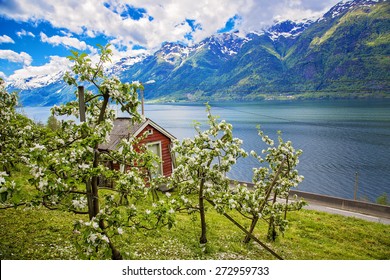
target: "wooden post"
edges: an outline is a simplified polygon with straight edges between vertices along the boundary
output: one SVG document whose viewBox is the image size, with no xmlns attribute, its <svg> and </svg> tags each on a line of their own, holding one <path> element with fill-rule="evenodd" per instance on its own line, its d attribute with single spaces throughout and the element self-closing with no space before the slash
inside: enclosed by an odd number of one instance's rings
<svg viewBox="0 0 390 280">
<path fill-rule="evenodd" d="M 141 107 L 142 117 L 146 116 L 145 115 L 144 108 L 144 91 L 145 90 L 141 89 Z"/>
<path fill-rule="evenodd" d="M 85 101 L 84 86 L 78 86 L 79 104 L 80 121 L 81 123 L 86 121 L 85 105 Z M 94 210 L 92 191 L 91 181 L 87 180 L 85 183 L 86 184 L 87 200 L 89 217 L 90 221 L 94 216 L 94 213 L 93 208 Z"/>
<path fill-rule="evenodd" d="M 355 175 L 355 180 L 354 195 L 354 200 L 357 200 L 358 182 L 358 172 L 356 172 Z"/>
<path fill-rule="evenodd" d="M 86 118 L 85 111 L 85 101 L 84 86 L 78 86 L 79 103 L 80 121 L 81 122 L 85 122 Z"/>
</svg>

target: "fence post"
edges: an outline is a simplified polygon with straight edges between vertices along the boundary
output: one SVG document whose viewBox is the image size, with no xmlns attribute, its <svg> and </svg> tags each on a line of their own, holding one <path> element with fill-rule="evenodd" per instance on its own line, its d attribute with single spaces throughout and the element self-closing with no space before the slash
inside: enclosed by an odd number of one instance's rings
<svg viewBox="0 0 390 280">
<path fill-rule="evenodd" d="M 358 172 L 356 172 L 355 175 L 355 180 L 354 195 L 354 200 L 357 200 L 358 182 Z"/>
<path fill-rule="evenodd" d="M 78 86 L 79 105 L 80 121 L 81 123 L 86 121 L 85 102 L 84 86 Z M 86 186 L 87 198 L 88 210 L 90 221 L 93 217 L 93 206 L 92 191 L 91 182 L 88 178 L 86 182 Z"/>
<path fill-rule="evenodd" d="M 80 121 L 81 122 L 85 122 L 86 118 L 85 111 L 85 99 L 84 90 L 84 86 L 78 86 L 79 103 Z"/>
</svg>

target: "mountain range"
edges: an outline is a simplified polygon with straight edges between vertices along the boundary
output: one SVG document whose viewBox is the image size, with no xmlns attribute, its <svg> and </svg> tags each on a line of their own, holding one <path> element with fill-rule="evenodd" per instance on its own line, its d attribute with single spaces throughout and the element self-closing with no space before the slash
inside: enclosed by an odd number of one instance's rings
<svg viewBox="0 0 390 280">
<path fill-rule="evenodd" d="M 166 102 L 224 100 L 246 101 L 268 99 L 288 99 L 363 98 L 390 98 L 390 4 L 385 0 L 356 0 L 338 3 L 319 19 L 296 22 L 292 21 L 278 22 L 261 32 L 253 32 L 243 36 L 237 32 L 214 35 L 192 46 L 168 42 L 152 55 L 145 55 L 138 57 L 125 57 L 108 69 L 108 73 L 116 75 L 124 82 L 141 81 L 145 87 L 145 99 L 153 101 Z M 62 81 L 63 71 L 46 76 L 33 76 L 27 79 L 10 82 L 8 90 L 19 90 L 22 104 L 26 106 L 51 105 L 65 102 L 74 99 L 74 89 L 68 86 Z"/>
</svg>

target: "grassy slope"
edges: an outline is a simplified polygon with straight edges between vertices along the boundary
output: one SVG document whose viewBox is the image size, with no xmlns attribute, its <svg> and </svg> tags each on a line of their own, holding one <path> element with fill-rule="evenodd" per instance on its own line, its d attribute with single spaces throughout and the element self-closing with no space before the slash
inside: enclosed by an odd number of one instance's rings
<svg viewBox="0 0 390 280">
<path fill-rule="evenodd" d="M 284 236 L 280 236 L 275 243 L 267 244 L 285 259 L 390 259 L 390 226 L 326 213 L 306 210 L 289 213 L 290 226 Z M 208 225 L 208 243 L 204 251 L 199 247 L 200 223 L 197 215 L 178 214 L 176 226 L 170 230 L 164 229 L 159 231 L 135 232 L 128 231 L 121 240 L 114 241 L 126 259 L 273 259 L 272 255 L 255 243 L 246 245 L 241 242 L 245 235 L 224 217 L 217 214 L 210 205 L 206 217 Z M 51 211 L 44 208 L 24 209 L 12 209 L 0 210 L 0 259 L 77 259 L 81 258 L 73 244 L 73 221 L 80 219 L 87 219 L 88 217 L 57 211 Z M 25 197 L 31 196 L 35 190 L 27 183 L 28 173 L 23 169 L 14 173 L 14 177 L 19 185 L 25 185 Z M 258 225 L 255 234 L 264 242 L 266 235 L 267 225 L 263 222 Z M 236 213 L 229 213 L 238 221 L 248 228 L 249 224 L 248 220 L 243 221 Z"/>
<path fill-rule="evenodd" d="M 303 211 L 290 214 L 291 224 L 284 237 L 279 237 L 275 243 L 269 244 L 272 248 L 286 259 L 390 259 L 390 226 L 319 212 L 303 210 Z M 247 245 L 242 243 L 243 233 L 230 223 L 227 219 L 210 209 L 207 214 L 209 243 L 203 252 L 198 243 L 199 233 L 199 222 L 197 216 L 179 215 L 177 226 L 170 230 L 164 229 L 157 232 L 135 232 L 125 235 L 121 243 L 116 243 L 126 259 L 272 259 L 271 255 L 255 243 Z M 0 259 L 80 259 L 72 243 L 72 225 L 74 220 L 80 218 L 71 214 L 43 209 L 9 209 L 0 211 Z M 261 240 L 265 239 L 265 225 L 261 224 L 258 228 L 256 234 Z"/>
</svg>

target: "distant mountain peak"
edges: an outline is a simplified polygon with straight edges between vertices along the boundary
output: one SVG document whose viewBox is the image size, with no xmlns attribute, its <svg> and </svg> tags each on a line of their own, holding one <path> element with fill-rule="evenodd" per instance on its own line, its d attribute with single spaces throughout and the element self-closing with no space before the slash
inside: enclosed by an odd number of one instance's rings
<svg viewBox="0 0 390 280">
<path fill-rule="evenodd" d="M 356 7 L 369 6 L 370 6 L 383 2 L 387 2 L 387 0 L 345 0 L 340 2 L 334 6 L 326 13 L 325 13 L 323 17 L 318 20 L 321 20 L 329 18 L 334 18 L 339 16 L 343 14 Z"/>
<path fill-rule="evenodd" d="M 159 50 L 154 53 L 154 57 L 155 56 L 161 60 L 174 65 L 180 64 L 188 55 L 191 50 L 191 48 L 183 44 L 176 42 L 165 42 Z"/>
<path fill-rule="evenodd" d="M 31 89 L 38 89 L 49 85 L 57 82 L 61 81 L 65 73 L 65 70 L 61 71 L 60 71 L 49 74 L 51 75 L 46 74 L 34 75 L 27 77 L 23 78 L 19 78 L 12 80 L 8 81 L 8 87 L 22 90 Z"/>
<path fill-rule="evenodd" d="M 137 56 L 134 56 L 124 57 L 112 65 L 108 70 L 107 68 L 107 73 L 108 75 L 113 74 L 115 74 L 119 72 L 125 71 L 131 67 L 135 64 L 140 62 L 144 60 L 148 55 L 146 54 L 141 54 Z"/>
<path fill-rule="evenodd" d="M 275 40 L 282 36 L 283 38 L 295 37 L 299 35 L 311 25 L 314 21 L 310 19 L 305 19 L 301 21 L 296 21 L 288 20 L 280 22 L 278 22 L 268 29 L 266 32 L 270 37 L 273 40 Z"/>
<path fill-rule="evenodd" d="M 235 33 L 219 33 L 221 34 L 212 35 L 201 42 L 195 47 L 198 49 L 206 46 L 210 51 L 219 56 L 232 56 L 236 54 L 241 49 L 242 45 L 248 41 L 248 38 L 239 36 Z"/>
</svg>

